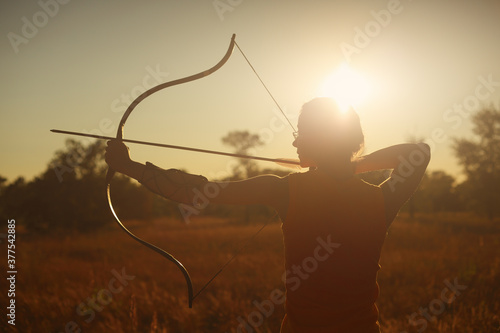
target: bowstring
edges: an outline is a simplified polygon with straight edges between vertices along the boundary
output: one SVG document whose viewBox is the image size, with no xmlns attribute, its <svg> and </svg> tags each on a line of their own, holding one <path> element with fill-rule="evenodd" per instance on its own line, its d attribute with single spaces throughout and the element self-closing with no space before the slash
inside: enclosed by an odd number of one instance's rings
<svg viewBox="0 0 500 333">
<path fill-rule="evenodd" d="M 278 103 L 257 72 L 238 44 L 235 39 L 235 44 L 238 49 L 259 80 L 278 108 L 287 121 L 291 128 L 292 128 L 293 132 L 297 132 L 295 128 Z"/>
<path fill-rule="evenodd" d="M 224 269 L 251 243 L 263 229 L 267 226 L 270 221 L 279 216 L 278 215 L 277 211 L 272 217 L 268 219 L 264 225 L 253 235 L 248 239 L 246 240 L 245 244 L 241 246 L 221 268 L 208 280 L 192 298 L 193 301 L 198 296 L 208 287 L 217 276 L 221 274 Z M 234 43 L 242 55 L 247 63 L 250 67 L 259 80 L 282 114 L 292 129 L 294 133 L 296 132 L 295 128 L 280 106 L 279 104 L 270 91 L 247 57 L 238 44 L 235 39 Z"/>
</svg>

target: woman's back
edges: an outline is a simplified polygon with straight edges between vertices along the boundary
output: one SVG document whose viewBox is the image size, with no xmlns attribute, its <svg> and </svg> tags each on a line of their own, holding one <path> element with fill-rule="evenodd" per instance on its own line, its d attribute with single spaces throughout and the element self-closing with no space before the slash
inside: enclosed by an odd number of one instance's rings
<svg viewBox="0 0 500 333">
<path fill-rule="evenodd" d="M 376 275 L 380 267 L 378 263 L 381 249 L 386 233 L 386 218 L 383 193 L 380 187 L 368 184 L 354 177 L 338 181 L 325 173 L 315 170 L 300 174 L 293 174 L 288 177 L 290 196 L 289 207 L 283 227 L 287 281 L 287 301 L 286 308 L 288 318 L 295 328 L 305 332 L 340 331 L 356 332 L 356 327 L 365 332 L 372 330 L 378 332 L 378 311 L 374 303 L 378 295 Z"/>
</svg>

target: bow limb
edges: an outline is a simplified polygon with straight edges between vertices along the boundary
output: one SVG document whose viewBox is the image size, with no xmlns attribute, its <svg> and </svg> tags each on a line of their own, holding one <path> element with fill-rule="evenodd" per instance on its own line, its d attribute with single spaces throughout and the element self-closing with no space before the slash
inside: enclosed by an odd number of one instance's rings
<svg viewBox="0 0 500 333">
<path fill-rule="evenodd" d="M 132 102 L 123 115 L 118 128 L 117 133 L 117 138 L 122 140 L 123 136 L 123 129 L 126 121 L 131 113 L 140 102 L 149 96 L 158 91 L 172 86 L 178 85 L 199 79 L 207 76 L 213 73 L 222 67 L 227 61 L 231 55 L 235 44 L 235 34 L 233 34 L 231 40 L 230 44 L 226 53 L 222 59 L 215 65 L 209 69 L 187 77 L 183 78 L 160 84 L 156 86 L 151 88 L 140 95 Z"/>
<path fill-rule="evenodd" d="M 222 67 L 228 60 L 233 50 L 235 43 L 235 35 L 233 33 L 230 44 L 224 56 L 219 62 L 209 69 L 187 77 L 163 83 L 152 88 L 151 88 L 140 95 L 132 102 L 123 115 L 118 127 L 116 138 L 122 141 L 123 137 L 124 126 L 129 116 L 138 104 L 146 98 L 154 93 L 166 88 L 203 78 L 213 73 Z M 174 257 L 169 253 L 160 248 L 145 241 L 135 235 L 126 228 L 120 220 L 114 209 L 111 199 L 110 188 L 111 180 L 116 172 L 110 168 L 107 172 L 106 178 L 107 192 L 107 198 L 109 207 L 117 223 L 127 234 L 140 243 L 158 253 L 175 264 L 182 272 L 186 281 L 188 290 L 188 297 L 189 307 L 191 308 L 194 297 L 193 296 L 193 285 L 189 274 L 186 268 Z"/>
</svg>

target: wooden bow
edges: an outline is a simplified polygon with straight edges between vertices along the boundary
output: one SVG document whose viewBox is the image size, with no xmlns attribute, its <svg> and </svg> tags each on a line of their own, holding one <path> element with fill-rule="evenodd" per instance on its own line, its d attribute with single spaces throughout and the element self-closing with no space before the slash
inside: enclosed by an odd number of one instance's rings
<svg viewBox="0 0 500 333">
<path fill-rule="evenodd" d="M 215 65 L 209 69 L 196 74 L 179 79 L 160 84 L 151 88 L 140 95 L 132 102 L 125 112 L 119 124 L 116 136 L 116 139 L 123 140 L 124 125 L 131 113 L 139 103 L 149 96 L 163 89 L 200 79 L 213 73 L 222 67 L 226 63 L 233 51 L 235 43 L 235 34 L 233 34 L 228 48 L 222 59 Z M 187 284 L 189 308 L 191 309 L 194 297 L 192 281 L 187 269 L 183 266 L 181 262 L 168 252 L 138 237 L 126 228 L 119 218 L 113 207 L 110 191 L 110 184 L 115 172 L 115 171 L 110 168 L 107 172 L 106 179 L 106 189 L 108 204 L 111 211 L 118 225 L 131 237 L 140 243 L 158 253 L 175 264 L 183 274 Z"/>
</svg>

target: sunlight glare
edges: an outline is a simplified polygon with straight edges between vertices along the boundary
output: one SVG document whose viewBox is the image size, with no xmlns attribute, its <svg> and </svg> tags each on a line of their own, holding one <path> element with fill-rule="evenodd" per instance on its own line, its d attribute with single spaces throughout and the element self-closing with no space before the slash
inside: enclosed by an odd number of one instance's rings
<svg viewBox="0 0 500 333">
<path fill-rule="evenodd" d="M 370 87 L 368 81 L 361 75 L 355 71 L 348 65 L 346 63 L 342 63 L 338 69 L 326 78 L 321 88 L 321 96 L 326 97 L 330 97 L 336 100 L 341 110 L 344 112 L 348 110 L 350 106 L 357 107 L 368 95 L 370 91 Z"/>
</svg>

